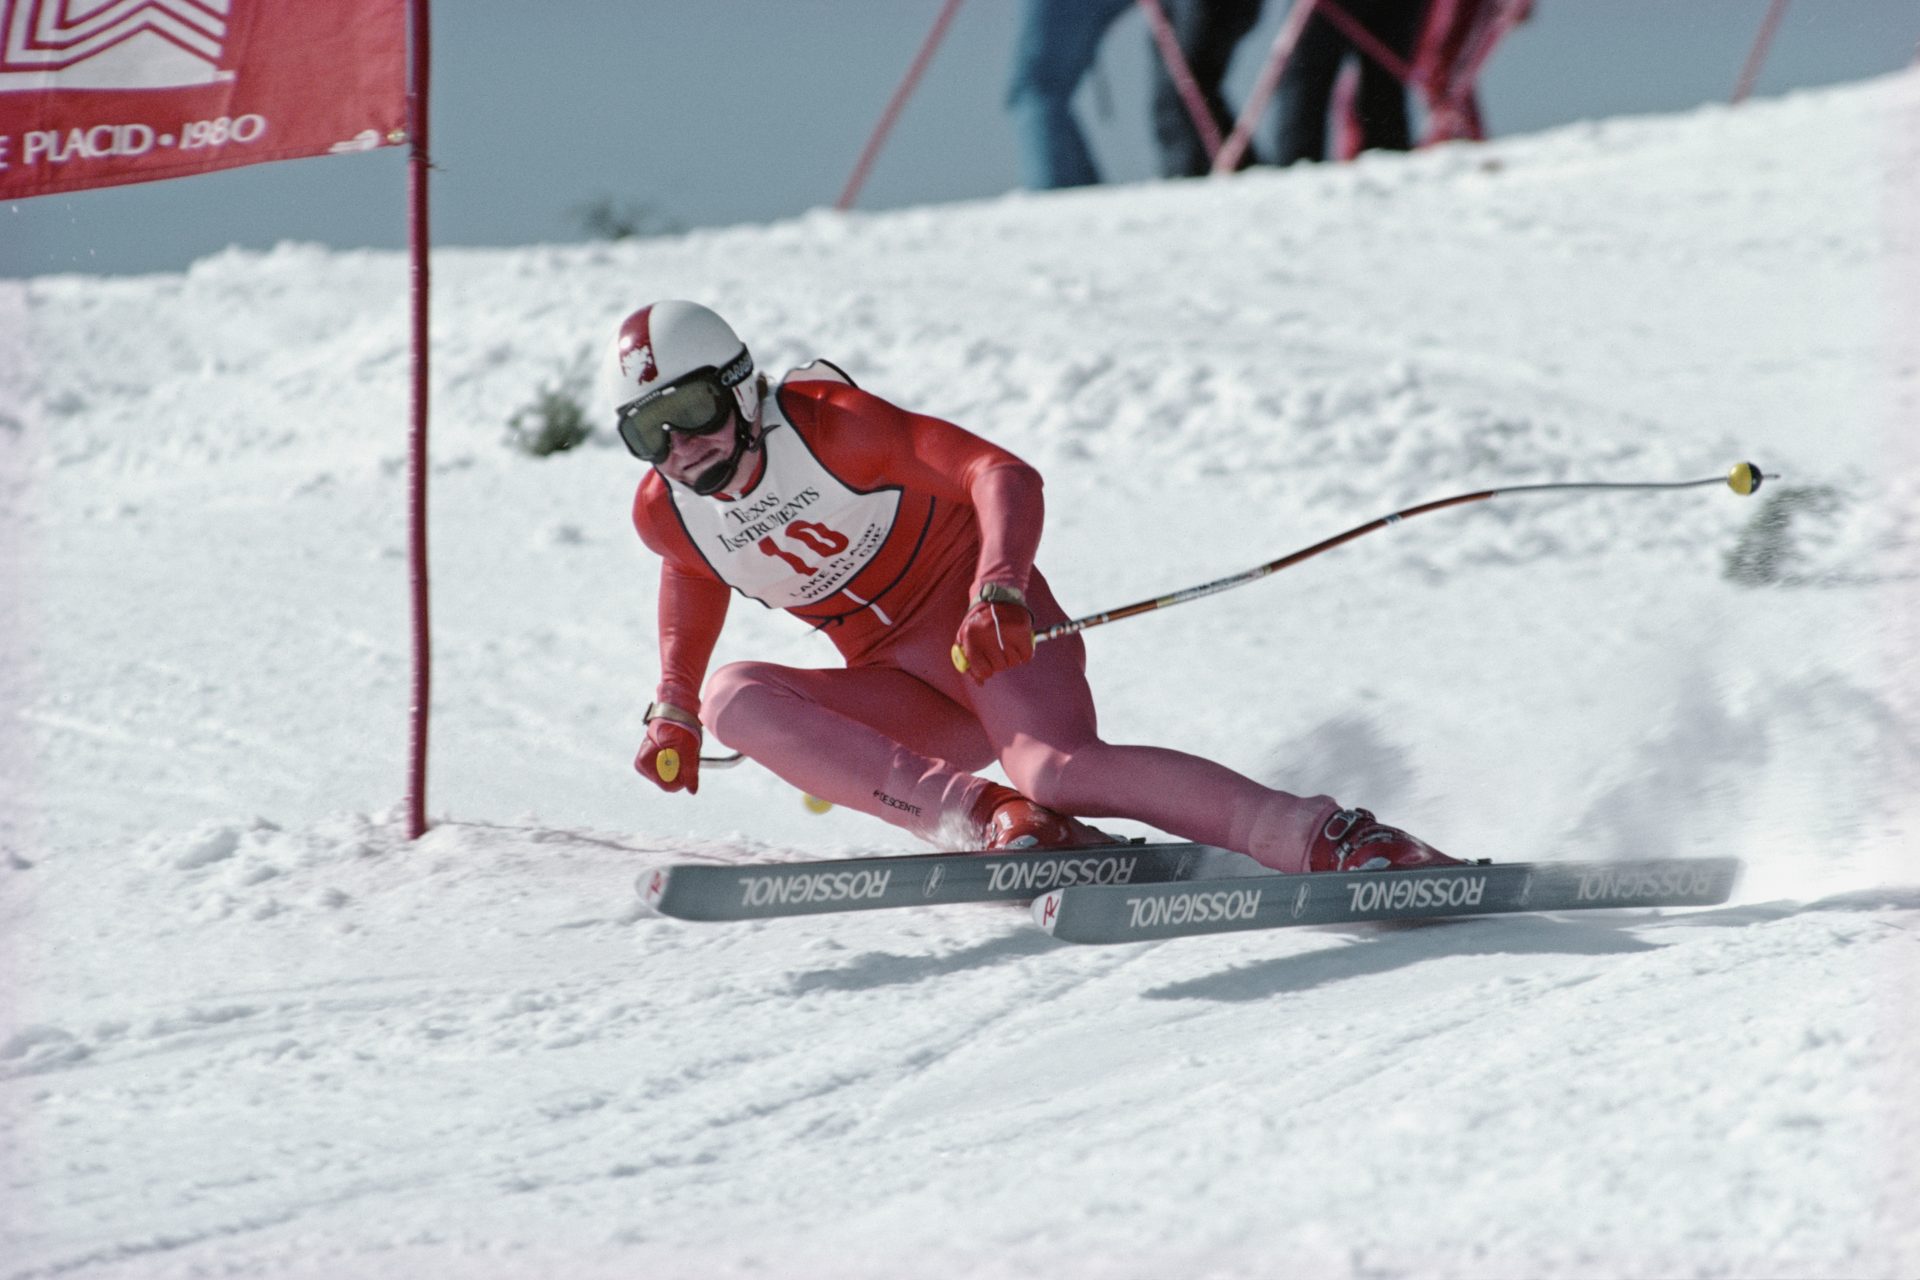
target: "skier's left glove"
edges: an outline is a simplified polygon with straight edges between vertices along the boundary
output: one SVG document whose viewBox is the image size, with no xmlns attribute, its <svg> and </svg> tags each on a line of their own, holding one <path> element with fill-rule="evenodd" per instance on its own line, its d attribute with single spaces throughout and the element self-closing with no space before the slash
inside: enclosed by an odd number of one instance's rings
<svg viewBox="0 0 1920 1280">
<path fill-rule="evenodd" d="M 977 600 L 962 620 L 952 652 L 954 666 L 977 683 L 983 683 L 993 675 L 1030 661 L 1034 650 L 1033 618 L 1021 592 L 1013 587 L 991 583 L 982 587 Z"/>
<path fill-rule="evenodd" d="M 671 704 L 656 702 L 646 712 L 646 738 L 634 761 L 635 770 L 668 793 L 683 789 L 692 794 L 698 793 L 700 752 L 703 733 L 698 717 Z"/>
</svg>

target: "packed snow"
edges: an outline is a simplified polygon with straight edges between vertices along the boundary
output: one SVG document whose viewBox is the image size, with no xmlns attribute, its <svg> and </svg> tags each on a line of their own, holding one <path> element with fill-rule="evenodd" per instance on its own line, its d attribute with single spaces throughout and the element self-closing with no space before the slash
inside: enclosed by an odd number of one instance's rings
<svg viewBox="0 0 1920 1280">
<path fill-rule="evenodd" d="M 0 1276 L 790 1277 L 1907 1276 L 1920 1272 L 1917 992 L 1920 987 L 1920 72 L 1860 85 L 1336 166 L 789 221 L 628 243 L 436 253 L 431 498 L 435 662 L 429 835 L 402 832 L 408 691 L 405 257 L 298 246 L 214 255 L 180 275 L 0 281 L 0 964 Z M 1737 854 L 1748 871 L 1727 907 L 1272 931 L 1095 949 L 1054 942 L 1017 907 L 954 907 L 713 927 L 651 916 L 633 892 L 638 874 L 669 862 L 902 852 L 892 828 L 844 811 L 820 816 L 754 766 L 707 775 L 699 798 L 655 792 L 629 768 L 655 678 L 654 563 L 627 523 L 638 467 L 608 435 L 546 459 L 510 447 L 506 424 L 543 389 L 576 384 L 628 309 L 668 295 L 702 299 L 732 319 L 770 370 L 827 355 L 876 392 L 1004 442 L 1049 478 L 1043 565 L 1068 608 L 1085 614 L 1241 570 L 1398 507 L 1460 491 L 1554 480 L 1694 480 L 1751 457 L 1777 476 L 1761 490 L 1507 498 L 1406 522 L 1247 588 L 1088 634 L 1105 734 L 1197 750 L 1280 786 L 1367 805 L 1455 854 L 1517 861 Z M 784 616 L 737 604 L 719 656 L 830 665 L 830 647 Z"/>
</svg>

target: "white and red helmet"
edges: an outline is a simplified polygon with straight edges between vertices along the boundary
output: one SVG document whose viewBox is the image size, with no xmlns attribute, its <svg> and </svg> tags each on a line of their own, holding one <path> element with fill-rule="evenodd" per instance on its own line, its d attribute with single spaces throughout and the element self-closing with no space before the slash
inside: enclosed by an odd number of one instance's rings
<svg viewBox="0 0 1920 1280">
<path fill-rule="evenodd" d="M 719 315 L 698 303 L 681 300 L 663 300 L 637 310 L 624 319 L 615 338 L 610 363 L 616 410 L 693 374 L 709 370 L 733 391 L 745 424 L 757 423 L 761 404 L 760 383 L 746 345 Z"/>
</svg>

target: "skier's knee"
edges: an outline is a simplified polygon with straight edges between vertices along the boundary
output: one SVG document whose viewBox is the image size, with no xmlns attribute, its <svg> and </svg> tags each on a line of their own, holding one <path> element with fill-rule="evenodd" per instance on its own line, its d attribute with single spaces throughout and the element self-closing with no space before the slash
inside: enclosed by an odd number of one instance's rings
<svg viewBox="0 0 1920 1280">
<path fill-rule="evenodd" d="M 754 718 L 752 707 L 775 693 L 774 675 L 779 669 L 771 664 L 755 662 L 737 662 L 725 665 L 710 674 L 702 694 L 702 718 L 707 728 L 724 742 L 735 742 L 740 730 Z M 729 734 L 730 723 L 735 732 Z"/>
<path fill-rule="evenodd" d="M 1014 788 L 1039 805 L 1065 812 L 1062 806 L 1069 804 L 1069 789 L 1065 786 L 1064 774 L 1070 757 L 1059 751 L 1045 748 L 1025 751 L 1010 751 L 1002 754 L 1001 764 Z"/>
</svg>

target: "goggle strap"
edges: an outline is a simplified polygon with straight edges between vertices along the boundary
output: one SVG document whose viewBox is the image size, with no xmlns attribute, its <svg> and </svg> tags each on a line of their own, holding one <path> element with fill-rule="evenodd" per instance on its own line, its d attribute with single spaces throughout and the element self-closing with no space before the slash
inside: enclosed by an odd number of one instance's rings
<svg viewBox="0 0 1920 1280">
<path fill-rule="evenodd" d="M 735 387 L 746 381 L 755 372 L 750 353 L 744 346 L 739 355 L 719 371 L 717 376 L 722 386 L 729 388 Z"/>
</svg>

